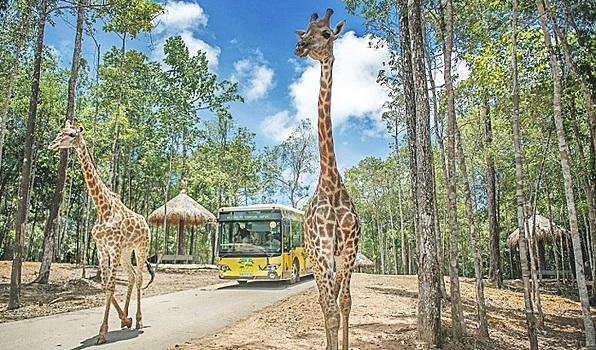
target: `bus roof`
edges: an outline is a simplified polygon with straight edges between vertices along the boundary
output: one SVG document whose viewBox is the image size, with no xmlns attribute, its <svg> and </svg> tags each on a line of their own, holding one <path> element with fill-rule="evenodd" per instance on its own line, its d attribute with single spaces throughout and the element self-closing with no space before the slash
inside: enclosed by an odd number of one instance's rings
<svg viewBox="0 0 596 350">
<path fill-rule="evenodd" d="M 296 209 L 292 207 L 281 204 L 272 203 L 268 204 L 256 204 L 245 206 L 225 207 L 219 208 L 219 213 L 225 212 L 244 211 L 269 210 L 276 209 L 280 209 L 284 210 L 298 213 L 303 215 L 304 211 Z"/>
</svg>

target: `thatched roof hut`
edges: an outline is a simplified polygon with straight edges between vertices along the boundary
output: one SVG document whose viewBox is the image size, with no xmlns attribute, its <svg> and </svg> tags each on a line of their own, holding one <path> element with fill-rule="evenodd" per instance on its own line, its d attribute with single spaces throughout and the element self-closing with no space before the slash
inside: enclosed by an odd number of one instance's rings
<svg viewBox="0 0 596 350">
<path fill-rule="evenodd" d="M 200 204 L 186 194 L 186 184 L 184 180 L 181 185 L 181 189 L 180 193 L 165 204 L 152 212 L 148 217 L 149 224 L 154 225 L 162 225 L 171 226 L 178 225 L 178 254 L 183 254 L 184 246 L 184 226 L 204 226 L 208 221 L 215 220 L 215 216 Z"/>
<path fill-rule="evenodd" d="M 372 261 L 363 254 L 359 252 L 358 251 L 356 258 L 354 266 L 355 268 L 364 267 L 374 267 L 375 265 Z"/>
<path fill-rule="evenodd" d="M 551 222 L 550 220 L 543 216 L 536 214 L 533 219 L 531 218 L 526 221 L 526 236 L 530 235 L 539 242 L 554 242 L 562 236 L 565 237 L 569 236 L 569 232 L 564 228 Z M 518 246 L 519 240 L 519 229 L 517 229 L 508 236 L 506 243 L 509 248 L 512 249 Z M 535 225 L 536 232 L 533 231 Z M 552 231 L 550 230 L 552 225 Z"/>
</svg>

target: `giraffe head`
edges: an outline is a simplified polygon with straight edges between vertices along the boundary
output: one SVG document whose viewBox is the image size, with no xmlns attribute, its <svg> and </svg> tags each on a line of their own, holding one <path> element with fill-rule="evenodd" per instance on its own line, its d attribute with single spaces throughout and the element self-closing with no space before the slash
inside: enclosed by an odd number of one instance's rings
<svg viewBox="0 0 596 350">
<path fill-rule="evenodd" d="M 297 30 L 296 34 L 299 40 L 295 48 L 295 54 L 300 57 L 304 57 L 308 55 L 312 58 L 320 61 L 333 56 L 333 42 L 337 39 L 345 24 L 344 20 L 337 24 L 333 31 L 329 26 L 330 17 L 333 13 L 333 9 L 327 9 L 325 16 L 321 20 L 317 22 L 318 16 L 316 13 L 312 14 L 307 31 Z"/>
<path fill-rule="evenodd" d="M 47 147 L 52 150 L 64 149 L 74 147 L 80 143 L 82 139 L 83 127 L 76 125 L 76 120 L 71 124 L 70 120 L 66 120 L 64 128 L 60 131 L 56 137 Z"/>
</svg>

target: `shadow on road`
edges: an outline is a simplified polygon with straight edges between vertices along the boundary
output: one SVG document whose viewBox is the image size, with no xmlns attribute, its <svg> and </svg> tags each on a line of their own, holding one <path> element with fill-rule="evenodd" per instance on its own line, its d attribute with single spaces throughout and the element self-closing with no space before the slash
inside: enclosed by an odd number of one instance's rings
<svg viewBox="0 0 596 350">
<path fill-rule="evenodd" d="M 250 281 L 245 283 L 231 284 L 225 285 L 217 289 L 224 290 L 283 290 L 304 284 L 308 283 L 313 280 L 313 275 L 307 275 L 309 276 L 301 277 L 300 281 L 291 285 L 289 281 L 262 281 L 258 280 L 254 281 Z"/>
<path fill-rule="evenodd" d="M 143 334 L 143 330 L 133 329 L 125 329 L 121 329 L 108 332 L 106 338 L 107 342 L 105 343 L 109 344 L 136 338 L 141 334 Z M 97 335 L 80 342 L 82 344 L 70 350 L 79 350 L 95 346 L 100 346 L 104 344 L 97 345 Z"/>
</svg>

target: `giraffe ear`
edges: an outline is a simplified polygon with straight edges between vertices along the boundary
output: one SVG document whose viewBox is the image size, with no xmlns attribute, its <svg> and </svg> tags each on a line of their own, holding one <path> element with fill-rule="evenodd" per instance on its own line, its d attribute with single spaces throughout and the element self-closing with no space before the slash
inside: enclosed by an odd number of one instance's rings
<svg viewBox="0 0 596 350">
<path fill-rule="evenodd" d="M 306 32 L 303 30 L 296 30 L 295 33 L 299 40 L 300 38 L 300 41 Z"/>
<path fill-rule="evenodd" d="M 82 134 L 84 132 L 84 128 L 81 126 L 79 126 L 77 132 L 77 133 Z"/>
<path fill-rule="evenodd" d="M 346 20 L 343 20 L 337 24 L 333 32 L 334 38 L 333 38 L 334 40 L 337 39 L 337 38 L 342 31 L 346 22 L 344 21 Z"/>
<path fill-rule="evenodd" d="M 67 119 L 65 122 L 65 128 L 69 128 L 71 127 L 71 123 L 70 120 Z"/>
</svg>

